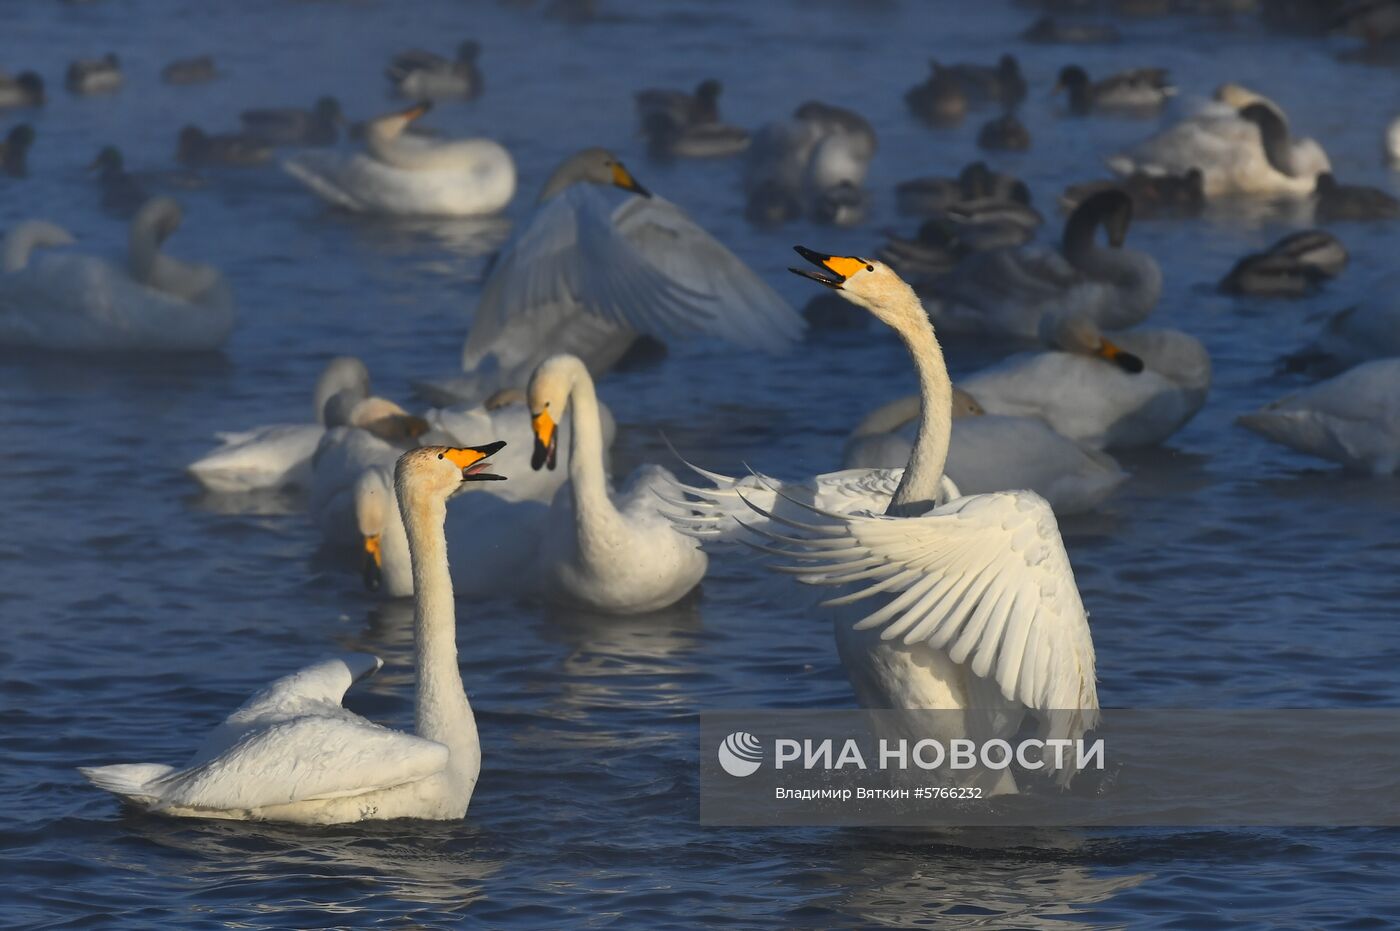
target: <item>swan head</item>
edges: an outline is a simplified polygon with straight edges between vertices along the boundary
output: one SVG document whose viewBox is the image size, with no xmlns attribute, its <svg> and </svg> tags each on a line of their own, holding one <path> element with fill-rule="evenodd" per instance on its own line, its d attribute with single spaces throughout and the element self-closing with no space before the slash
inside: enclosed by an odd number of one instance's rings
<svg viewBox="0 0 1400 931">
<path fill-rule="evenodd" d="M 412 442 L 428 432 L 430 425 L 425 419 L 408 413 L 396 403 L 380 397 L 365 397 L 355 400 L 352 394 L 357 390 L 352 387 L 338 391 L 334 398 L 345 399 L 340 403 L 352 402 L 348 419 L 349 425 L 362 429 L 386 441 L 400 444 Z"/>
<path fill-rule="evenodd" d="M 487 471 L 491 464 L 488 458 L 506 446 L 506 441 L 497 441 L 486 445 L 471 447 L 426 446 L 410 450 L 399 457 L 395 470 L 395 482 L 402 498 L 405 492 L 415 496 L 426 496 L 444 501 L 467 488 L 473 482 L 506 480 L 505 476 L 494 474 Z"/>
<path fill-rule="evenodd" d="M 1218 86 L 1214 92 L 1213 96 L 1215 100 L 1237 110 L 1242 109 L 1252 104 L 1261 103 L 1273 106 L 1272 101 L 1258 93 L 1237 83 L 1225 83 Z"/>
<path fill-rule="evenodd" d="M 1069 257 L 1081 252 L 1091 243 L 1096 228 L 1100 225 L 1104 228 L 1109 245 L 1116 249 L 1123 247 L 1133 216 L 1133 205 L 1131 197 L 1123 190 L 1115 187 L 1099 191 L 1084 199 L 1074 210 L 1066 221 L 1062 239 L 1062 249 Z"/>
<path fill-rule="evenodd" d="M 557 467 L 558 428 L 566 411 L 578 372 L 584 370 L 583 363 L 573 355 L 561 354 L 546 359 L 533 373 L 526 391 L 526 401 L 531 417 L 531 425 L 535 440 L 531 463 L 532 469 L 537 471 L 547 466 L 551 471 Z"/>
<path fill-rule="evenodd" d="M 375 592 L 381 587 L 383 571 L 382 540 L 389 521 L 389 507 L 395 507 L 392 484 L 386 471 L 377 467 L 368 469 L 359 476 L 353 487 L 354 509 L 357 526 L 362 538 L 363 555 L 361 577 L 366 589 Z"/>
<path fill-rule="evenodd" d="M 347 401 L 357 401 L 369 396 L 371 381 L 367 367 L 357 357 L 341 356 L 333 359 L 327 364 L 318 378 L 314 389 L 313 408 L 316 419 L 320 422 L 325 422 L 327 404 L 334 397 L 345 391 Z"/>
<path fill-rule="evenodd" d="M 955 385 L 952 390 L 952 418 L 984 416 L 986 411 L 973 395 Z"/>
<path fill-rule="evenodd" d="M 880 261 L 851 256 L 836 256 L 819 253 L 797 245 L 795 251 L 821 271 L 791 268 L 792 273 L 815 281 L 840 293 L 842 297 L 868 310 L 883 322 L 900 332 L 905 332 L 910 326 L 928 326 L 927 317 L 913 289 L 890 268 Z"/>
<path fill-rule="evenodd" d="M 1136 355 L 1126 351 L 1111 341 L 1105 338 L 1093 320 L 1084 314 L 1068 314 L 1061 317 L 1045 317 L 1041 324 L 1042 339 L 1064 351 L 1091 356 L 1108 361 L 1129 374 L 1140 374 L 1145 368 L 1143 360 Z"/>
<path fill-rule="evenodd" d="M 540 198 L 541 202 L 547 200 L 576 183 L 587 183 L 604 186 L 613 186 L 648 198 L 652 194 L 634 178 L 618 157 L 608 150 L 598 147 L 583 149 L 569 158 L 558 167 L 547 181 Z"/>
</svg>

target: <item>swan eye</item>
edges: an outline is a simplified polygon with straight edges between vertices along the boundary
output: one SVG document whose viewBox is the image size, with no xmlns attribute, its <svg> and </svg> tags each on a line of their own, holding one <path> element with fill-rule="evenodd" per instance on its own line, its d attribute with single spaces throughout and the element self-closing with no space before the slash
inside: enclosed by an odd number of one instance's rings
<svg viewBox="0 0 1400 931">
<path fill-rule="evenodd" d="M 439 453 L 437 458 L 442 461 L 445 457 L 444 453 Z"/>
<path fill-rule="evenodd" d="M 874 268 L 872 264 L 867 264 L 866 266 L 866 270 L 872 272 L 874 271 Z"/>
</svg>

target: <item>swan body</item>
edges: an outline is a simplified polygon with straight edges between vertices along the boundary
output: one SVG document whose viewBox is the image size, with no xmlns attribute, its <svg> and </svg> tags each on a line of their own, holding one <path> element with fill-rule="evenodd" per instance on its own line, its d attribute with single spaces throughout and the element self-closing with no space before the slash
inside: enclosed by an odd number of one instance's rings
<svg viewBox="0 0 1400 931">
<path fill-rule="evenodd" d="M 1338 462 L 1350 469 L 1380 476 L 1394 474 L 1400 467 L 1400 358 L 1386 358 L 1363 363 L 1333 378 L 1273 402 L 1260 410 L 1237 418 L 1240 425 L 1275 442 L 1307 454 Z"/>
<path fill-rule="evenodd" d="M 1140 330 L 1113 334 L 1113 358 L 1080 349 L 1017 354 L 996 365 L 963 379 L 960 384 L 991 414 L 1038 417 L 1062 435 L 1096 448 L 1120 448 L 1153 445 L 1164 441 L 1194 416 L 1205 403 L 1211 377 L 1210 359 L 1202 343 L 1187 334 L 1171 330 Z M 1124 355 L 1139 360 L 1137 372 L 1114 363 Z"/>
<path fill-rule="evenodd" d="M 823 585 L 859 583 L 862 588 L 828 603 L 843 606 L 836 615 L 837 646 L 860 704 L 870 708 L 943 709 L 961 714 L 905 722 L 910 732 L 938 739 L 1012 737 L 1028 714 L 1038 718 L 1041 735 L 1072 738 L 1097 725 L 1098 711 L 1093 648 L 1087 621 L 1051 508 L 1031 491 L 942 498 L 951 424 L 952 388 L 932 326 L 914 291 L 883 264 L 857 257 L 829 256 L 798 248 L 822 273 L 801 273 L 833 289 L 895 329 L 907 346 L 919 375 L 922 399 L 919 430 L 909 462 L 884 512 L 842 513 L 791 501 L 804 515 L 796 520 L 754 506 L 770 523 L 755 527 L 802 582 Z M 1009 770 L 968 776 L 991 795 L 1018 790 Z M 856 601 L 882 593 L 892 597 L 874 612 L 853 608 Z M 1065 783 L 1074 773 L 1066 769 L 1057 775 Z M 702 531 L 714 522 L 701 520 Z"/>
<path fill-rule="evenodd" d="M 0 345 L 80 352 L 205 351 L 220 348 L 233 326 L 235 314 L 231 293 L 221 274 L 211 266 L 181 262 L 159 251 L 160 244 L 177 228 L 183 215 L 178 205 L 167 197 L 149 201 L 130 222 L 128 261 L 124 266 L 94 256 L 58 254 L 33 257 L 7 239 L 3 272 L 0 276 Z"/>
<path fill-rule="evenodd" d="M 469 216 L 489 215 L 501 211 L 516 193 L 516 166 L 506 149 L 490 139 L 475 139 L 446 141 L 405 132 L 409 122 L 427 110 L 426 104 L 370 122 L 366 130 L 366 152 L 349 155 L 315 152 L 302 153 L 283 162 L 284 169 L 332 205 L 356 212 L 404 215 Z"/>
<path fill-rule="evenodd" d="M 938 286 L 939 300 L 931 309 L 935 322 L 951 331 L 1036 339 L 1043 320 L 1077 312 L 1109 330 L 1135 325 L 1149 315 L 1160 297 L 1162 286 L 1161 269 L 1150 255 L 1121 247 L 1132 215 L 1132 202 L 1122 191 L 1108 190 L 1087 198 L 1067 219 L 1059 253 L 1035 248 L 995 250 L 972 255 Z M 1107 229 L 1111 248 L 1102 248 L 1092 241 L 1100 224 Z"/>
<path fill-rule="evenodd" d="M 707 568 L 707 558 L 694 540 L 678 532 L 659 511 L 657 493 L 675 481 L 669 472 L 657 466 L 641 466 L 619 492 L 610 488 L 603 464 L 603 439 L 593 382 L 584 363 L 575 357 L 560 354 L 545 361 L 531 379 L 527 393 L 536 443 L 532 466 L 536 469 L 557 467 L 558 424 L 572 406 L 573 429 L 567 482 L 556 496 L 544 525 L 534 576 L 541 593 L 550 600 L 606 614 L 632 614 L 658 610 L 676 602 L 698 585 Z"/>
<path fill-rule="evenodd" d="M 465 816 L 479 775 L 481 758 L 477 726 L 458 672 L 453 594 L 443 530 L 447 499 L 466 482 L 488 478 L 485 459 L 501 444 L 468 449 L 429 447 L 406 454 L 396 468 L 396 490 L 406 521 L 418 592 L 415 604 L 416 701 L 414 734 L 388 729 L 352 713 L 341 705 L 347 688 L 381 668 L 379 658 L 358 654 L 325 660 L 276 681 L 255 695 L 214 730 L 184 768 L 158 764 L 124 764 L 80 769 L 91 782 L 146 810 L 174 816 L 328 824 L 400 818 L 451 820 Z"/>
<path fill-rule="evenodd" d="M 462 366 L 469 382 L 453 388 L 477 401 L 500 389 L 521 387 L 545 358 L 563 351 L 581 358 L 595 375 L 605 373 L 625 352 L 639 333 L 666 340 L 711 334 L 743 347 L 781 353 L 798 339 L 804 326 L 794 310 L 730 251 L 693 222 L 681 209 L 642 188 L 610 152 L 590 148 L 565 161 L 546 184 L 536 211 L 502 251 L 487 279 L 463 351 Z M 604 197 L 599 186 L 617 186 L 636 194 L 613 207 Z"/>
<path fill-rule="evenodd" d="M 767 124 L 754 137 L 745 166 L 744 183 L 750 217 L 761 223 L 790 219 L 805 212 L 818 213 L 823 200 L 839 191 L 848 199 L 851 191 L 863 197 L 863 186 L 877 145 L 874 131 L 868 121 L 852 111 L 811 100 L 798 108 L 792 118 Z"/>
<path fill-rule="evenodd" d="M 240 493 L 293 486 L 307 487 L 311 477 L 311 461 L 325 432 L 325 407 L 332 397 L 343 392 L 357 400 L 369 397 L 370 379 L 368 371 L 360 360 L 352 357 L 338 357 L 328 363 L 316 383 L 312 407 L 315 418 L 311 422 L 268 425 L 244 431 L 217 434 L 221 445 L 189 465 L 186 471 L 208 490 L 220 493 Z"/>
</svg>

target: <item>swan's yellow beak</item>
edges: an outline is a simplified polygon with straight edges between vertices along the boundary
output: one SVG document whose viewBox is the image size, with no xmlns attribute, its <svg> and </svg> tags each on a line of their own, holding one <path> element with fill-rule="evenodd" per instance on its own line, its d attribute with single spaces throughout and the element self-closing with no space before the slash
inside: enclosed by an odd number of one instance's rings
<svg viewBox="0 0 1400 931">
<path fill-rule="evenodd" d="M 1142 372 L 1144 368 L 1144 364 L 1141 358 L 1124 350 L 1120 347 L 1108 340 L 1103 340 L 1095 354 L 1116 365 L 1121 369 L 1129 373 L 1136 374 Z"/>
<path fill-rule="evenodd" d="M 533 415 L 531 421 L 535 442 L 531 463 L 532 469 L 537 471 L 546 465 L 552 470 L 557 466 L 557 431 L 555 422 L 547 411 L 543 410 Z"/>
<path fill-rule="evenodd" d="M 403 111 L 400 114 L 406 121 L 411 122 L 421 117 L 432 109 L 432 105 L 431 101 L 422 101 Z"/>
<path fill-rule="evenodd" d="M 819 253 L 801 246 L 794 246 L 795 251 L 806 260 L 830 273 L 830 276 L 804 269 L 788 268 L 795 274 L 815 281 L 835 290 L 841 290 L 845 281 L 862 269 L 869 269 L 870 265 L 866 260 L 858 257 L 847 257 L 835 256 Z"/>
<path fill-rule="evenodd" d="M 366 589 L 370 591 L 377 591 L 380 586 L 382 574 L 382 562 L 381 539 L 379 534 L 365 536 L 363 540 L 364 557 L 362 565 L 362 579 Z"/>
<path fill-rule="evenodd" d="M 478 447 L 446 448 L 439 454 L 440 458 L 445 458 L 462 471 L 462 481 L 495 481 L 506 480 L 505 476 L 488 473 L 484 470 L 490 465 L 487 458 L 506 446 L 506 441 L 499 441 Z"/>
<path fill-rule="evenodd" d="M 650 198 L 651 193 L 639 183 L 634 178 L 621 162 L 615 161 L 611 165 L 612 183 L 619 188 Z"/>
</svg>

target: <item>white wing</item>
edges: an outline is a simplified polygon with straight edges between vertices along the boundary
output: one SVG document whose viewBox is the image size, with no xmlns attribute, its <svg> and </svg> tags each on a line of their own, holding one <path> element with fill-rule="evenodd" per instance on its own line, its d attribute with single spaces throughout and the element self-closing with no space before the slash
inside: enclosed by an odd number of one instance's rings
<svg viewBox="0 0 1400 931">
<path fill-rule="evenodd" d="M 476 216 L 493 214 L 504 208 L 514 194 L 514 169 L 508 160 L 500 167 L 481 170 L 475 167 L 410 170 L 387 165 L 363 154 L 345 155 L 323 152 L 306 152 L 283 162 L 285 170 L 331 204 L 351 211 L 428 216 Z"/>
<path fill-rule="evenodd" d="M 753 525 L 758 534 L 780 545 L 762 548 L 799 564 L 775 567 L 813 585 L 860 584 L 858 590 L 825 603 L 846 604 L 877 595 L 894 595 L 854 625 L 857 629 L 880 628 L 880 638 L 942 650 L 951 660 L 996 683 L 1004 697 L 1035 711 L 1075 711 L 1071 716 L 1055 716 L 1049 736 L 1075 736 L 1098 723 L 1094 651 L 1087 620 L 1053 513 L 1045 500 L 1028 491 L 962 497 L 918 517 L 891 517 L 808 509 L 807 520 L 795 521 L 767 512 L 770 523 Z"/>
<path fill-rule="evenodd" d="M 220 492 L 243 492 L 303 481 L 307 478 L 310 461 L 325 431 L 321 425 L 313 423 L 271 425 L 243 432 L 218 435 L 223 444 L 190 464 L 186 469 L 206 488 Z"/>
<path fill-rule="evenodd" d="M 719 241 L 693 222 L 679 207 L 655 195 L 650 198 L 635 197 L 622 204 L 613 214 L 618 229 L 657 269 L 692 292 L 714 297 L 715 313 L 704 322 L 704 331 L 739 345 L 775 353 L 785 351 L 803 335 L 804 323 L 791 306 Z"/>
</svg>

